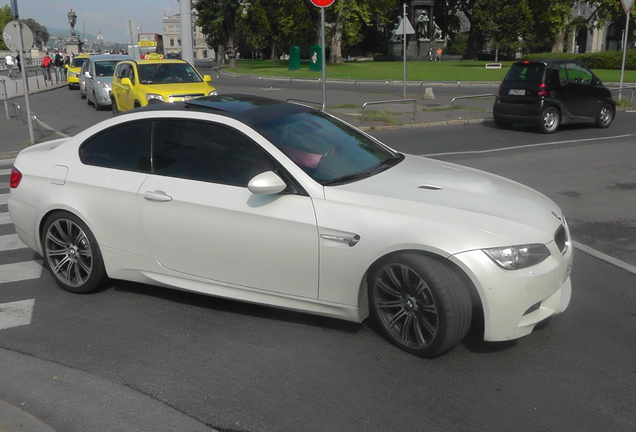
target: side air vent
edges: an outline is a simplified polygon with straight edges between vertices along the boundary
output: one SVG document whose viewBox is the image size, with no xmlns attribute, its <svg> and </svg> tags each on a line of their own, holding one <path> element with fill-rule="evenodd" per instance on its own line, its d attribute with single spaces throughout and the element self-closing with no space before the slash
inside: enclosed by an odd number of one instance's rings
<svg viewBox="0 0 636 432">
<path fill-rule="evenodd" d="M 568 242 L 565 228 L 562 224 L 556 231 L 554 236 L 555 242 L 557 245 L 561 253 L 564 254 L 567 250 L 568 246 Z"/>
</svg>

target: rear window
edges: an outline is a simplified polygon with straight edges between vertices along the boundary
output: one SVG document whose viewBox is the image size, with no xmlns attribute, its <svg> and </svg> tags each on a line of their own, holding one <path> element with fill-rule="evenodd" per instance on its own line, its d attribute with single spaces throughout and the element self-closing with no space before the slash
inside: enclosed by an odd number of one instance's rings
<svg viewBox="0 0 636 432">
<path fill-rule="evenodd" d="M 541 82 L 545 68 L 545 64 L 529 63 L 514 63 L 503 81 L 516 82 L 523 82 L 536 83 Z"/>
</svg>

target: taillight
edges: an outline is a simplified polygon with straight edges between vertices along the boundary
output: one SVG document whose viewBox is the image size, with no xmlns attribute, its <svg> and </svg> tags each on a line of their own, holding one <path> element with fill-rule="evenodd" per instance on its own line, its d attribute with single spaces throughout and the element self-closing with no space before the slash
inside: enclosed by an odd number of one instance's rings
<svg viewBox="0 0 636 432">
<path fill-rule="evenodd" d="M 548 84 L 542 83 L 538 86 L 538 96 L 543 97 L 548 96 L 547 85 Z"/>
<path fill-rule="evenodd" d="M 22 179 L 22 174 L 19 170 L 14 167 L 13 167 L 11 172 L 10 179 L 10 188 L 17 188 L 20 183 Z"/>
</svg>

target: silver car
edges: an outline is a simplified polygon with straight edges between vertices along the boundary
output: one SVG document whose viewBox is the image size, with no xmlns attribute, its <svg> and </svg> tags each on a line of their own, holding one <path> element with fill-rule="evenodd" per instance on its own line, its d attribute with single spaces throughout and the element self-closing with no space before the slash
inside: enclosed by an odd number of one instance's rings
<svg viewBox="0 0 636 432">
<path fill-rule="evenodd" d="M 110 98 L 112 77 L 116 66 L 120 61 L 132 59 L 132 57 L 127 55 L 97 55 L 89 58 L 85 64 L 85 71 L 83 75 L 85 91 L 82 96 L 86 95 L 87 104 L 92 105 L 98 110 L 103 107 L 111 108 L 111 96 Z"/>
</svg>

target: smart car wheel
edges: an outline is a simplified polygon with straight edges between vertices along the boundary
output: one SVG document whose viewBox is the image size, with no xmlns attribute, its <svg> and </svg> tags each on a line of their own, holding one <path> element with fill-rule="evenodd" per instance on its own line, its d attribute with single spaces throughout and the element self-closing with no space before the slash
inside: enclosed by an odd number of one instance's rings
<svg viewBox="0 0 636 432">
<path fill-rule="evenodd" d="M 65 290 L 75 293 L 90 293 L 101 287 L 107 278 L 100 250 L 93 235 L 85 224 L 78 218 L 70 213 L 58 212 L 51 215 L 46 221 L 43 232 L 43 242 L 45 263 L 48 267 L 57 284 Z"/>
<path fill-rule="evenodd" d="M 111 103 L 112 111 L 113 115 L 117 115 L 119 112 L 118 108 L 117 107 L 117 103 L 115 98 L 113 97 L 111 97 Z"/>
<path fill-rule="evenodd" d="M 560 122 L 560 112 L 556 108 L 552 107 L 547 107 L 542 113 L 538 125 L 541 132 L 548 134 L 555 132 L 559 126 Z"/>
<path fill-rule="evenodd" d="M 468 289 L 454 270 L 446 263 L 426 256 L 408 253 L 395 256 L 385 261 L 372 272 L 369 284 L 369 306 L 382 331 L 391 343 L 408 352 L 418 356 L 431 358 L 439 355 L 450 349 L 462 340 L 469 328 L 472 317 L 472 305 Z"/>
<path fill-rule="evenodd" d="M 599 111 L 597 117 L 595 125 L 600 128 L 605 128 L 609 127 L 612 122 L 614 118 L 614 111 L 613 107 L 609 104 L 604 104 Z"/>
</svg>

